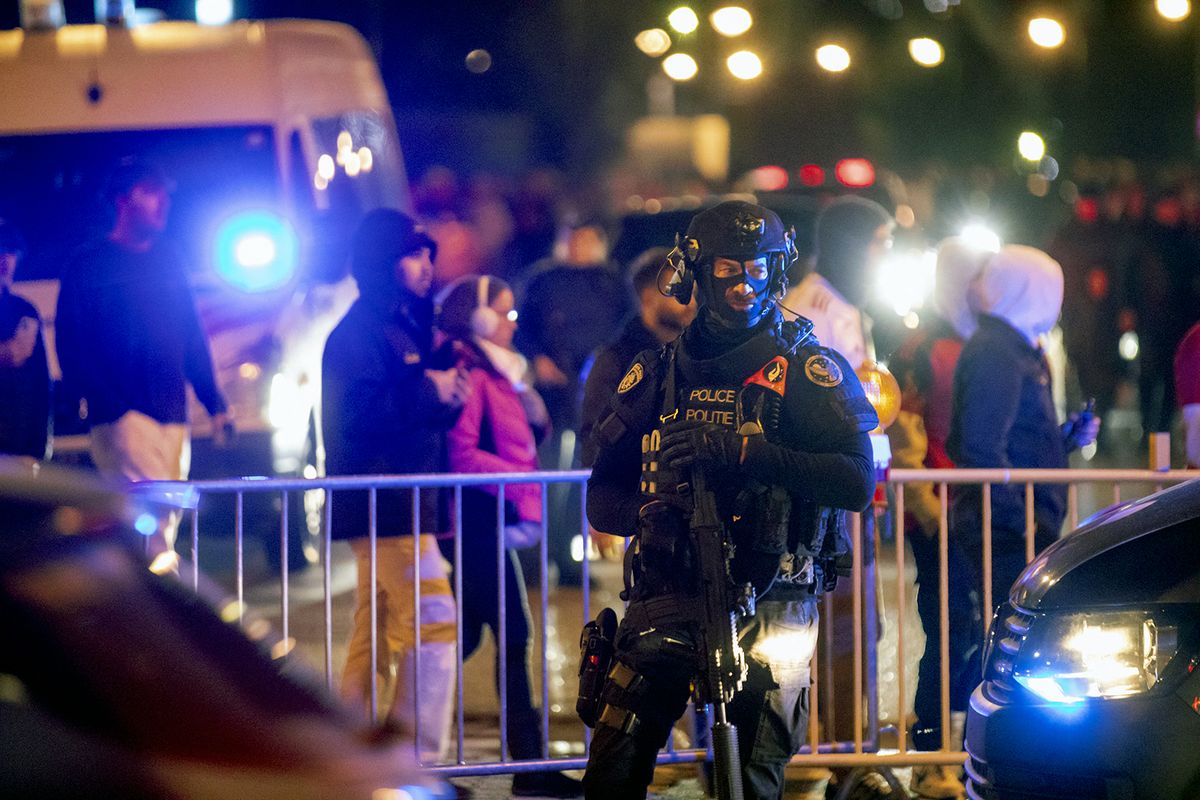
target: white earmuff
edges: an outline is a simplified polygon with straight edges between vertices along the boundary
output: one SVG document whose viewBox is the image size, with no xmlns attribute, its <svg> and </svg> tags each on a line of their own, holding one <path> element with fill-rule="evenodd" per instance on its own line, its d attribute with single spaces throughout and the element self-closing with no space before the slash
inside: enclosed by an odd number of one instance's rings
<svg viewBox="0 0 1200 800">
<path fill-rule="evenodd" d="M 490 307 L 488 300 L 488 293 L 490 282 L 489 276 L 483 274 L 478 282 L 477 304 L 471 315 L 470 324 L 472 332 L 475 336 L 485 339 L 493 335 L 499 327 L 500 317 L 498 313 Z"/>
</svg>

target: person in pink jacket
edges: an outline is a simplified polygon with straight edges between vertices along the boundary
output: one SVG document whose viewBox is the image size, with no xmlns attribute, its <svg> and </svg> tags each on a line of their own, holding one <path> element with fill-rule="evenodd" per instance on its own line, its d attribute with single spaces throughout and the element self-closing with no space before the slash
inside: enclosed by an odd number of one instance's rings
<svg viewBox="0 0 1200 800">
<path fill-rule="evenodd" d="M 488 276 L 469 275 L 449 284 L 439 296 L 438 326 L 447 339 L 448 356 L 468 371 L 471 392 L 454 427 L 447 434 L 449 468 L 455 473 L 489 473 L 537 471 L 537 443 L 549 433 L 549 417 L 540 396 L 526 381 L 527 361 L 511 347 L 517 323 L 513 292 L 503 280 Z M 497 486 L 465 487 L 462 493 L 462 652 L 465 659 L 477 649 L 486 626 L 499 638 L 497 535 L 505 536 L 505 623 L 508 745 L 514 759 L 529 759 L 541 757 L 540 715 L 533 705 L 529 667 L 532 636 L 526 589 L 514 547 L 535 545 L 544 534 L 540 484 L 506 484 L 504 520 L 497 520 Z M 517 773 L 512 781 L 514 796 L 582 797 L 581 783 L 559 773 Z M 453 560 L 453 540 L 441 542 L 446 558 Z"/>
</svg>

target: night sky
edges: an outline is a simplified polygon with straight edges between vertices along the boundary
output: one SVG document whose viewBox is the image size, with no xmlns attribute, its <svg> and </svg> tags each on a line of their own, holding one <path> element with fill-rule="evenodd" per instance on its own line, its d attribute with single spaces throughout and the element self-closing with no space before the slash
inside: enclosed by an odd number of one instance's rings
<svg viewBox="0 0 1200 800">
<path fill-rule="evenodd" d="M 1082 0 L 1041 3 L 1000 0 L 966 0 L 941 14 L 932 13 L 918 0 L 760 0 L 742 3 L 755 15 L 755 26 L 735 44 L 716 35 L 706 24 L 676 46 L 697 56 L 702 72 L 675 92 L 678 113 L 724 113 L 733 125 L 733 172 L 766 163 L 793 165 L 860 154 L 901 168 L 930 163 L 1003 165 L 1013 159 L 1016 134 L 1026 127 L 1043 132 L 1052 151 L 1066 158 L 1124 156 L 1149 164 L 1187 160 L 1195 151 L 1197 16 L 1178 24 L 1158 19 L 1151 0 Z M 248 17 L 310 17 L 341 20 L 361 30 L 378 53 L 411 166 L 445 163 L 460 169 L 518 171 L 545 162 L 582 176 L 603 167 L 619 154 L 624 130 L 647 110 L 646 81 L 660 65 L 634 48 L 633 37 L 645 27 L 665 27 L 666 14 L 680 2 L 616 2 L 599 0 L 440 0 L 435 2 L 236 0 L 237 14 Z M 1067 25 L 1068 43 L 1059 51 L 1037 51 L 1024 36 L 1024 21 L 1042 9 L 1054 12 Z M 751 83 L 735 81 L 720 63 L 728 51 L 750 45 L 763 56 L 765 76 Z M 843 75 L 824 74 L 813 62 L 813 48 L 829 37 L 849 47 L 855 64 Z M 907 40 L 930 35 L 945 45 L 946 61 L 936 69 L 921 69 L 907 57 Z M 467 71 L 464 56 L 476 47 L 490 51 L 494 65 L 482 75 Z M 192 16 L 191 1 L 141 2 L 179 19 Z M 91 21 L 92 2 L 66 2 L 69 22 Z M 16 25 L 16 2 L 9 2 L 0 16 L 0 27 Z M 720 3 L 694 3 L 702 18 Z"/>
</svg>

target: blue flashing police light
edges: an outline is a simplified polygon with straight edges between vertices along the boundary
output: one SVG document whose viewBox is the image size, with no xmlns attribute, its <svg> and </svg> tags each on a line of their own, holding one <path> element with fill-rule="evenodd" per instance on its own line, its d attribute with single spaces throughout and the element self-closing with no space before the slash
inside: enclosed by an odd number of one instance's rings
<svg viewBox="0 0 1200 800">
<path fill-rule="evenodd" d="M 280 287 L 291 279 L 296 269 L 298 242 L 294 231 L 288 222 L 270 211 L 246 211 L 228 218 L 218 228 L 215 246 L 215 258 L 217 273 L 231 285 L 245 292 L 262 292 Z"/>
</svg>

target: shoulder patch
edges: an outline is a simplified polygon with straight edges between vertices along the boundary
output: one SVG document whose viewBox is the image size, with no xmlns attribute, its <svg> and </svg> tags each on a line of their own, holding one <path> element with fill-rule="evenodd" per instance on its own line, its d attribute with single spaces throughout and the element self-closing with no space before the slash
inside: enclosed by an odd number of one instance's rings
<svg viewBox="0 0 1200 800">
<path fill-rule="evenodd" d="M 776 356 L 761 369 L 745 380 L 744 385 L 758 385 L 776 392 L 782 394 L 788 371 L 788 360 L 783 356 Z"/>
<path fill-rule="evenodd" d="M 420 363 L 421 359 L 420 353 L 416 352 L 406 352 L 404 355 L 404 363 L 407 365 L 412 365 Z"/>
<path fill-rule="evenodd" d="M 644 368 L 640 361 L 635 362 L 620 382 L 617 388 L 618 394 L 625 394 L 638 384 L 644 378 Z"/>
<path fill-rule="evenodd" d="M 812 383 L 827 388 L 832 388 L 841 384 L 844 379 L 842 369 L 835 360 L 823 354 L 816 354 L 807 358 L 804 364 L 805 374 Z"/>
</svg>

